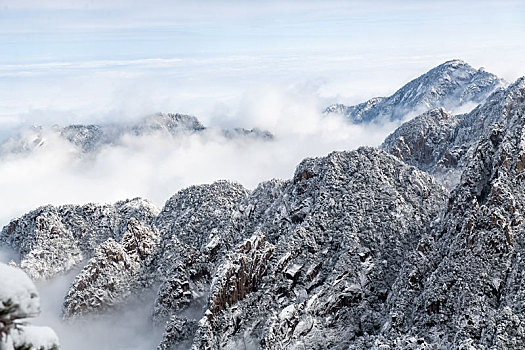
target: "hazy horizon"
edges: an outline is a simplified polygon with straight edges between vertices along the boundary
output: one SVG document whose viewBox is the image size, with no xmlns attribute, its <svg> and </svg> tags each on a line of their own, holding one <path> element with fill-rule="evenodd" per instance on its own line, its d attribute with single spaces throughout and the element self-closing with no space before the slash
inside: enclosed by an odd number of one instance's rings
<svg viewBox="0 0 525 350">
<path fill-rule="evenodd" d="M 177 112 L 195 115 L 205 123 L 217 126 L 236 124 L 250 127 L 243 104 L 266 89 L 298 92 L 316 100 L 320 105 L 338 102 L 357 103 L 372 97 L 388 95 L 405 83 L 439 64 L 451 59 L 462 59 L 476 68 L 481 66 L 510 82 L 525 74 L 520 66 L 525 58 L 525 3 L 521 1 L 430 1 L 270 1 L 266 2 L 206 1 L 78 1 L 56 0 L 43 2 L 2 0 L 0 4 L 0 41 L 4 49 L 0 62 L 0 130 L 23 124 L 91 122 L 133 118 L 156 112 Z"/>
<path fill-rule="evenodd" d="M 211 138 L 194 136 L 177 140 L 138 138 L 117 147 L 104 149 L 92 160 L 79 160 L 68 146 L 51 136 L 43 149 L 28 156 L 10 156 L 0 161 L 0 192 L 8 205 L 0 206 L 0 223 L 43 204 L 110 202 L 140 196 L 151 199 L 160 206 L 177 191 L 186 186 L 223 179 L 237 181 L 251 189 L 265 179 L 291 177 L 295 166 L 305 157 L 321 156 L 335 150 L 350 150 L 362 145 L 377 146 L 398 124 L 375 126 L 355 126 L 337 118 L 323 119 L 320 112 L 331 103 L 358 103 L 375 96 L 387 96 L 409 81 L 447 60 L 462 59 L 476 68 L 483 67 L 510 82 L 525 74 L 522 64 L 525 60 L 525 6 L 523 1 L 467 1 L 459 3 L 451 1 L 270 1 L 266 2 L 160 1 L 23 1 L 2 0 L 0 4 L 0 42 L 4 49 L 0 64 L 0 139 L 9 136 L 20 126 L 83 123 L 102 123 L 134 119 L 157 112 L 185 113 L 196 116 L 203 124 L 214 128 L 257 127 L 271 131 L 277 136 L 273 143 L 231 142 L 213 133 Z"/>
</svg>

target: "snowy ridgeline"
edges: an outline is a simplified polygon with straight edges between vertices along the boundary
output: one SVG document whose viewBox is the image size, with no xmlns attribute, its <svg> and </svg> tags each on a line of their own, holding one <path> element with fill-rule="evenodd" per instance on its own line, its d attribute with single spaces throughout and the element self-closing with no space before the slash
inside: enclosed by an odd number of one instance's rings
<svg viewBox="0 0 525 350">
<path fill-rule="evenodd" d="M 158 350 L 193 349 L 449 349 L 521 349 L 525 341 L 525 292 L 522 272 L 525 268 L 525 118 L 525 78 L 496 91 L 469 114 L 452 115 L 443 109 L 433 109 L 405 124 L 386 139 L 380 150 L 368 147 L 349 152 L 334 152 L 325 157 L 302 160 L 290 180 L 271 180 L 260 184 L 253 192 L 227 181 L 189 187 L 173 195 L 161 210 L 139 198 L 108 205 L 44 206 L 10 222 L 0 233 L 0 244 L 14 248 L 20 255 L 20 265 L 33 279 L 52 279 L 76 267 L 82 268 L 63 297 L 62 314 L 67 319 L 79 319 L 117 309 L 147 291 L 156 290 L 150 318 L 165 329 Z M 451 79 L 463 74 L 446 74 Z"/>
<path fill-rule="evenodd" d="M 39 350 L 55 350 L 59 348 L 59 343 L 58 338 L 54 331 L 48 327 L 39 327 L 29 325 L 25 319 L 35 317 L 40 313 L 40 300 L 36 287 L 27 275 L 19 268 L 0 263 L 0 350 L 14 350 L 18 349 Z"/>
<path fill-rule="evenodd" d="M 443 107 L 448 110 L 459 111 L 470 109 L 481 103 L 494 91 L 498 88 L 507 85 L 503 80 L 481 68 L 477 70 L 461 60 L 451 60 L 436 67 L 425 74 L 411 81 L 388 97 L 376 97 L 355 106 L 346 106 L 342 104 L 335 104 L 326 108 L 325 113 L 336 113 L 344 115 L 351 123 L 379 123 L 387 121 L 400 120 L 406 121 L 408 117 L 413 117 L 434 108 Z"/>
</svg>

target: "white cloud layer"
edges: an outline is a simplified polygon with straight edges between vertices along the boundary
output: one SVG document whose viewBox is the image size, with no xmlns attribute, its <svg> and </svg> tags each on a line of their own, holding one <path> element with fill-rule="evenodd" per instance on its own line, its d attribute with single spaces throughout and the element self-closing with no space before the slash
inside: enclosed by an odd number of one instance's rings
<svg viewBox="0 0 525 350">
<path fill-rule="evenodd" d="M 38 206 L 49 203 L 54 204 L 96 202 L 110 202 L 140 196 L 153 200 L 159 206 L 178 190 L 193 184 L 208 183 L 221 179 L 236 181 L 252 189 L 260 182 L 274 178 L 291 178 L 296 165 L 305 157 L 322 156 L 332 151 L 353 149 L 361 145 L 378 145 L 388 133 L 394 129 L 396 125 L 374 126 L 362 126 L 352 125 L 337 117 L 324 118 L 320 112 L 324 100 L 317 95 L 316 89 L 306 86 L 281 89 L 264 86 L 245 94 L 236 113 L 226 124 L 270 130 L 276 136 L 272 142 L 249 138 L 227 139 L 215 128 L 202 133 L 170 138 L 166 135 L 124 136 L 117 145 L 106 146 L 94 156 L 80 156 L 79 150 L 50 131 L 45 132 L 43 145 L 30 153 L 8 153 L 0 157 L 0 192 L 6 205 L 0 206 L 0 222 L 5 225 L 8 220 Z M 30 132 L 23 134 L 27 142 L 31 142 L 34 135 Z"/>
</svg>

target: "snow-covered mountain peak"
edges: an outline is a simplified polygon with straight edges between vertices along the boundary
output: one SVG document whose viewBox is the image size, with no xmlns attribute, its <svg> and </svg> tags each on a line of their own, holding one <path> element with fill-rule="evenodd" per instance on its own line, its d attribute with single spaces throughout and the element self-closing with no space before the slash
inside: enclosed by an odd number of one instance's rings
<svg viewBox="0 0 525 350">
<path fill-rule="evenodd" d="M 480 104 L 497 88 L 505 85 L 504 81 L 493 74 L 486 71 L 482 68 L 476 69 L 464 61 L 455 59 L 445 62 L 406 84 L 392 95 L 386 98 L 376 97 L 355 106 L 346 106 L 338 103 L 330 106 L 325 110 L 325 114 L 334 113 L 344 114 L 352 123 L 366 123 L 399 120 L 407 120 L 419 114 L 434 108 L 444 107 L 448 110 L 455 110 L 462 107 Z"/>
</svg>

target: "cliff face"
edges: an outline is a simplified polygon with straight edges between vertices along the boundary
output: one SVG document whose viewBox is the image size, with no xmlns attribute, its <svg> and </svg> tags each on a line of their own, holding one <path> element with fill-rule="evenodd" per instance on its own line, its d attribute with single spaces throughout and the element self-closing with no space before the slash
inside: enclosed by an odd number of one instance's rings
<svg viewBox="0 0 525 350">
<path fill-rule="evenodd" d="M 262 184 L 251 194 L 237 184 L 221 182 L 210 185 L 195 186 L 177 193 L 156 216 L 142 215 L 143 221 L 123 215 L 104 231 L 95 230 L 95 226 L 80 232 L 98 232 L 97 236 L 85 234 L 76 239 L 79 232 L 72 229 L 71 222 L 80 222 L 54 212 L 52 225 L 46 225 L 48 235 L 35 222 L 52 208 L 40 209 L 7 226 L 3 232 L 4 240 L 17 243 L 16 247 L 41 247 L 39 242 L 51 242 L 41 237 L 56 236 L 54 243 L 63 256 L 45 255 L 49 269 L 39 275 L 50 277 L 62 270 L 54 268 L 71 255 L 69 248 L 73 241 L 81 253 L 88 255 L 90 242 L 99 241 L 91 252 L 92 258 L 74 281 L 64 303 L 64 316 L 69 317 L 102 310 L 125 301 L 127 296 L 138 293 L 148 286 L 159 284 L 154 316 L 157 322 L 169 320 L 162 347 L 170 349 L 170 340 L 186 341 L 193 339 L 194 348 L 235 347 L 245 339 L 269 348 L 277 341 L 284 346 L 304 344 L 347 344 L 366 332 L 376 332 L 385 314 L 384 302 L 407 251 L 412 249 L 422 233 L 428 231 L 446 199 L 447 191 L 426 174 L 406 165 L 384 152 L 369 148 L 363 148 L 352 152 L 335 152 L 324 158 L 304 160 L 298 167 L 293 179 L 284 182 L 272 181 Z M 26 258 L 22 264 L 31 271 L 36 270 Z M 181 338 L 172 333 L 182 330 L 188 335 Z M 51 228 L 60 224 L 63 229 L 58 231 Z M 76 227 L 86 228 L 86 220 Z"/>
<path fill-rule="evenodd" d="M 134 218 L 149 225 L 156 216 L 159 210 L 150 202 L 138 198 L 131 200 L 118 202 L 114 205 L 106 205 L 88 204 L 80 206 L 66 205 L 58 207 L 50 206 L 41 207 L 11 222 L 3 228 L 0 234 L 0 244 L 9 246 L 19 251 L 21 259 L 21 266 L 32 279 L 48 279 L 70 270 L 92 256 L 99 245 L 109 238 L 120 240 L 130 219 Z"/>
<path fill-rule="evenodd" d="M 157 229 L 149 227 L 133 218 L 128 222 L 126 231 L 123 236 L 120 243 L 116 242 L 113 238 L 109 238 L 96 249 L 94 255 L 75 279 L 65 298 L 63 309 L 65 317 L 71 317 L 93 312 L 100 312 L 111 306 L 121 303 L 132 294 L 146 288 L 151 284 L 155 274 L 152 265 L 159 247 L 159 234 Z"/>
<path fill-rule="evenodd" d="M 521 79 L 506 90 L 496 110 L 500 112 L 498 121 L 487 128 L 473 149 L 471 157 L 467 161 L 459 184 L 452 192 L 440 223 L 420 241 L 421 250 L 405 263 L 395 284 L 394 292 L 388 302 L 392 310 L 392 322 L 386 326 L 387 334 L 411 333 L 414 328 L 430 342 L 443 345 L 454 344 L 481 346 L 499 349 L 518 349 L 524 341 L 522 306 L 525 302 L 522 284 L 524 238 L 523 216 L 524 208 L 523 167 L 525 112 L 525 80 Z M 487 109 L 482 107 L 478 113 Z"/>
<path fill-rule="evenodd" d="M 450 189 L 457 185 L 468 161 L 472 156 L 475 148 L 483 135 L 494 123 L 501 122 L 506 116 L 508 105 L 507 100 L 509 92 L 514 88 L 515 84 L 506 90 L 499 89 L 487 98 L 486 102 L 480 105 L 468 114 L 452 115 L 441 108 L 431 110 L 403 124 L 393 133 L 386 138 L 380 148 L 394 155 L 408 164 L 413 165 L 431 174 L 443 184 Z"/>
<path fill-rule="evenodd" d="M 445 201 L 447 192 L 429 176 L 378 150 L 363 148 L 353 152 L 335 152 L 324 158 L 304 160 L 298 167 L 292 180 L 280 183 L 272 182 L 263 184 L 240 205 L 239 221 L 245 221 L 241 228 L 265 236 L 271 245 L 252 243 L 253 238 L 240 247 L 236 256 L 226 260 L 221 270 L 230 276 L 233 270 L 237 281 L 249 278 L 251 269 L 230 267 L 236 261 L 253 261 L 252 250 L 256 249 L 261 257 L 257 266 L 266 272 L 245 294 L 229 307 L 215 307 L 214 293 L 211 294 L 209 307 L 199 325 L 193 348 L 241 348 L 249 343 L 266 348 L 327 347 L 345 348 L 357 337 L 369 332 L 374 333 L 379 329 L 385 312 L 384 303 L 403 260 L 405 252 L 410 251 L 421 233 L 427 231 Z M 224 278 L 220 273 L 212 282 L 212 286 L 222 286 Z M 234 291 L 231 296 L 240 294 Z"/>
</svg>

